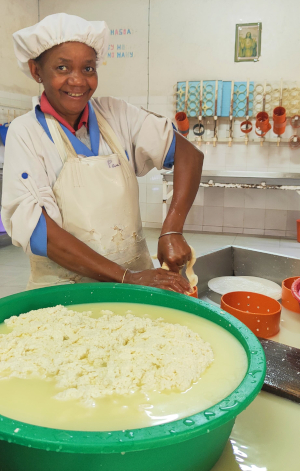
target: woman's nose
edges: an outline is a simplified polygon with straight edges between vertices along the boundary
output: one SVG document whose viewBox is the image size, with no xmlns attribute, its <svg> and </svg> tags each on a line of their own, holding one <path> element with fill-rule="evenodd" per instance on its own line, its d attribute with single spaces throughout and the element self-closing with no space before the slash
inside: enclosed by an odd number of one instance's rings
<svg viewBox="0 0 300 471">
<path fill-rule="evenodd" d="M 83 72 L 77 71 L 73 71 L 70 75 L 68 79 L 69 84 L 76 85 L 84 85 L 86 81 L 86 79 L 82 73 Z"/>
</svg>

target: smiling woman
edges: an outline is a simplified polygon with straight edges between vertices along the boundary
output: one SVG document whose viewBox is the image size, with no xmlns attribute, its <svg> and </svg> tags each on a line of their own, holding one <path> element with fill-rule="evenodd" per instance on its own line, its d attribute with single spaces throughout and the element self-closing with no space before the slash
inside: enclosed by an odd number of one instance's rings
<svg viewBox="0 0 300 471">
<path fill-rule="evenodd" d="M 4 225 L 14 244 L 22 247 L 30 257 L 31 271 L 28 289 L 60 284 L 96 281 L 138 284 L 157 287 L 183 293 L 190 291 L 189 283 L 179 273 L 179 269 L 191 258 L 191 251 L 182 234 L 184 222 L 198 189 L 204 155 L 174 130 L 171 120 L 137 108 L 114 97 L 92 98 L 97 86 L 97 68 L 107 53 L 109 30 L 104 21 L 90 22 L 78 17 L 62 13 L 48 16 L 35 25 L 13 33 L 14 46 L 19 65 L 23 72 L 45 87 L 41 97 L 36 97 L 34 110 L 12 121 L 7 136 L 3 186 L 2 217 Z M 158 242 L 158 257 L 161 263 L 166 263 L 171 270 L 154 269 L 143 234 L 139 208 L 137 176 L 144 175 L 153 168 L 171 168 L 174 163 L 174 196 Z"/>
<path fill-rule="evenodd" d="M 94 93 L 97 87 L 98 81 L 96 69 L 96 53 L 94 49 L 84 43 L 76 42 L 67 42 L 62 44 L 55 46 L 41 54 L 38 58 L 29 60 L 29 66 L 32 76 L 39 82 L 43 83 L 45 94 L 51 105 L 59 114 L 63 118 L 75 129 L 78 125 L 81 114 L 87 103 Z"/>
</svg>

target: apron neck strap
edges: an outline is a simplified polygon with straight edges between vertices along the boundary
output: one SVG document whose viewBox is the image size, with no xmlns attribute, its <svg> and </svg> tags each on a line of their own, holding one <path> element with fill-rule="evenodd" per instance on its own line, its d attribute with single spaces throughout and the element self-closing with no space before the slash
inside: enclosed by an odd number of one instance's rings
<svg viewBox="0 0 300 471">
<path fill-rule="evenodd" d="M 111 149 L 113 153 L 117 154 L 123 157 L 128 165 L 128 160 L 126 156 L 125 152 L 118 138 L 113 130 L 109 124 L 97 109 L 94 99 L 91 100 L 93 110 L 95 113 L 100 131 L 101 134 Z"/>
</svg>

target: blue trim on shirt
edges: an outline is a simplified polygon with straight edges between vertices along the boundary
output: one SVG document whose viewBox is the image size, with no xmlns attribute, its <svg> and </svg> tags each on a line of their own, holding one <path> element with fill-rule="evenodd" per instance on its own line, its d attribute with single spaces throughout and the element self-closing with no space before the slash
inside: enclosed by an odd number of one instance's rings
<svg viewBox="0 0 300 471">
<path fill-rule="evenodd" d="M 173 139 L 167 154 L 164 162 L 163 167 L 168 169 L 172 169 L 173 165 L 174 165 L 174 161 L 176 145 L 176 134 L 174 131 Z M 174 124 L 173 127 L 175 130 Z"/>
<path fill-rule="evenodd" d="M 90 102 L 88 102 L 89 110 L 89 130 L 91 143 L 91 147 L 92 151 L 95 156 L 99 155 L 100 135 L 100 132 L 95 112 Z"/>
<path fill-rule="evenodd" d="M 91 157 L 95 155 L 88 147 L 84 144 L 70 131 L 66 128 L 63 124 L 59 123 L 61 127 L 64 131 L 75 151 L 77 155 L 83 155 L 87 157 Z M 96 156 L 99 152 L 97 151 Z"/>
<path fill-rule="evenodd" d="M 45 217 L 43 213 L 42 213 L 38 222 L 31 236 L 30 240 L 30 244 L 31 250 L 34 255 L 37 255 L 47 257 L 47 226 Z"/>
<path fill-rule="evenodd" d="M 36 117 L 38 121 L 41 125 L 48 136 L 52 142 L 54 142 L 53 140 L 47 124 L 46 119 L 44 114 L 41 110 L 39 105 L 38 104 L 35 108 L 35 111 Z"/>
<path fill-rule="evenodd" d="M 88 101 L 89 111 L 89 128 L 91 144 L 92 151 L 84 144 L 70 131 L 63 124 L 59 123 L 69 139 L 76 153 L 87 157 L 99 155 L 100 133 L 98 124 L 96 116 L 92 105 Z M 38 104 L 35 109 L 36 118 L 39 122 L 52 142 L 53 140 L 47 124 L 46 119 L 44 114 L 41 110 Z"/>
</svg>

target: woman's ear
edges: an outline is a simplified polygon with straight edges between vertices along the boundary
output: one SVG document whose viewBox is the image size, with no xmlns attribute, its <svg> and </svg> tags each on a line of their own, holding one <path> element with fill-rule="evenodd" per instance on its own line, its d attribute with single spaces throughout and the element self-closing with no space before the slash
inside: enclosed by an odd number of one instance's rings
<svg viewBox="0 0 300 471">
<path fill-rule="evenodd" d="M 42 82 L 41 73 L 41 69 L 39 65 L 35 60 L 31 59 L 28 62 L 28 64 L 31 74 L 33 78 L 37 83 L 41 83 Z"/>
</svg>

